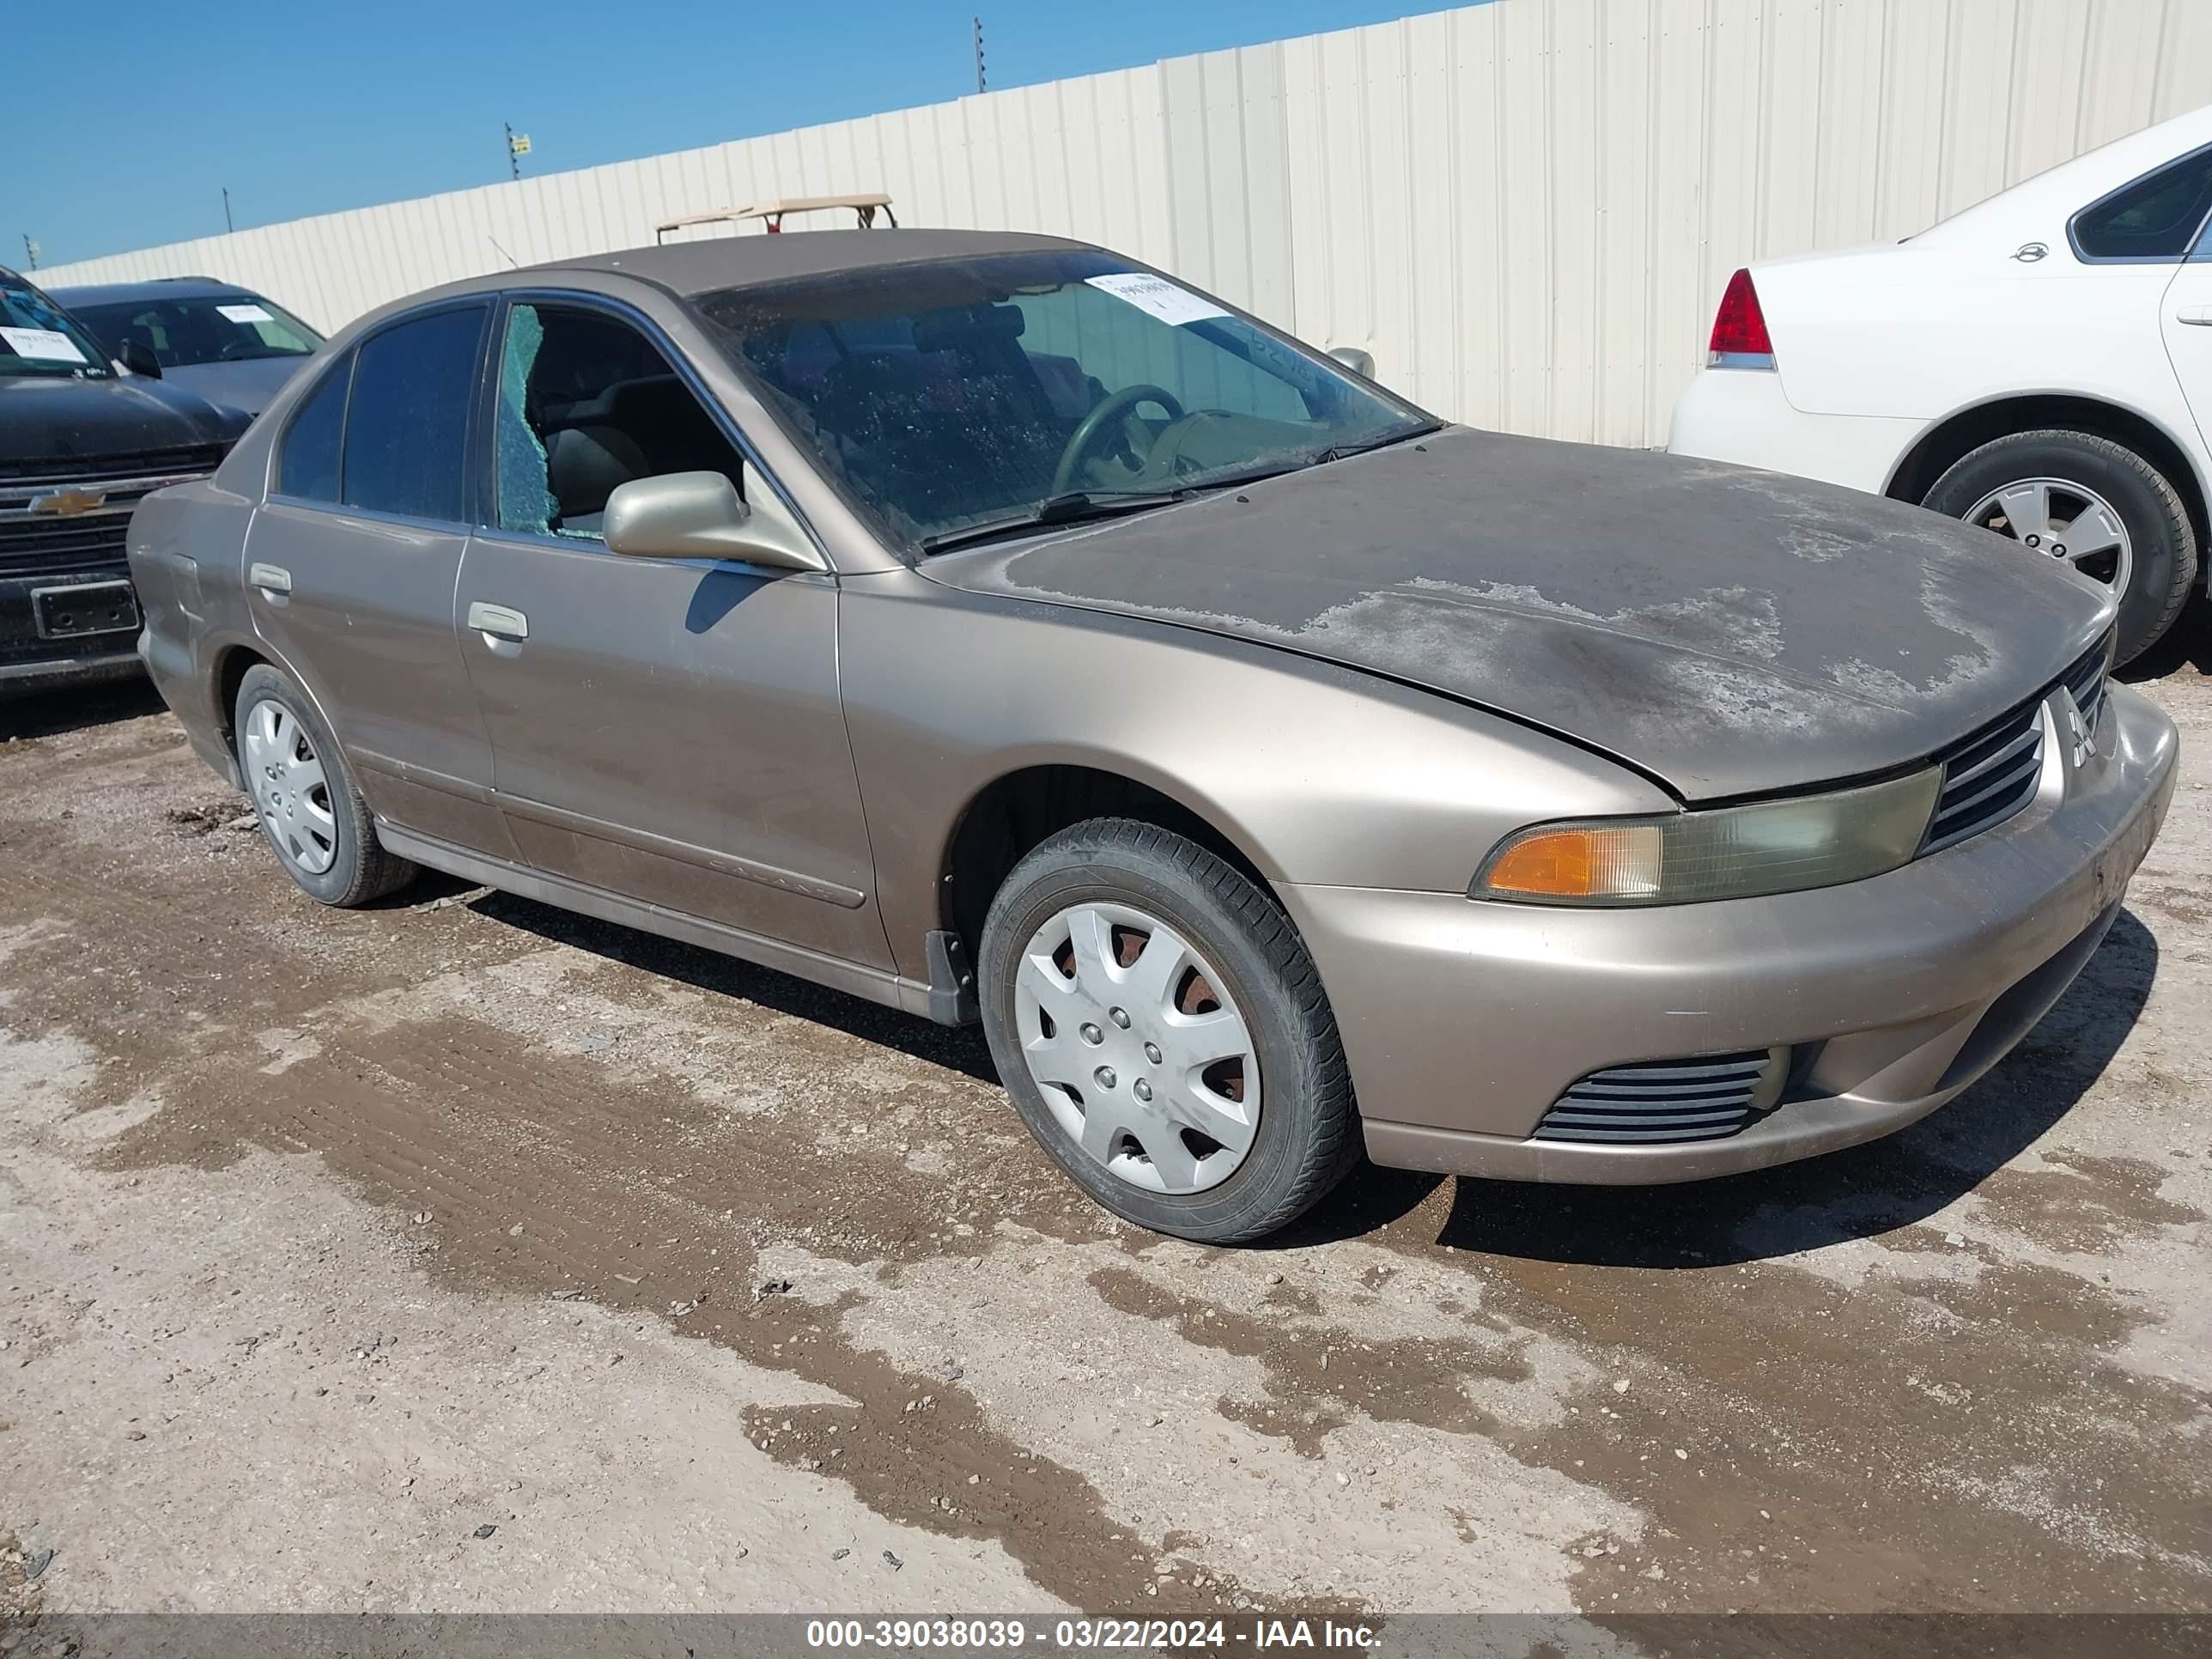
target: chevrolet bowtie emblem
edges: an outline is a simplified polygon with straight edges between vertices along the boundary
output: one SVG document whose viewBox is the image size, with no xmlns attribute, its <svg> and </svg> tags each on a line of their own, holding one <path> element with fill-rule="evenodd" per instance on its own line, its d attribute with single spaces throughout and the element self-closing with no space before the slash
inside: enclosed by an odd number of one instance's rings
<svg viewBox="0 0 2212 1659">
<path fill-rule="evenodd" d="M 67 517 L 79 516 L 99 509 L 106 504 L 105 494 L 72 486 L 33 497 L 28 503 L 28 511 L 33 514 Z"/>
</svg>

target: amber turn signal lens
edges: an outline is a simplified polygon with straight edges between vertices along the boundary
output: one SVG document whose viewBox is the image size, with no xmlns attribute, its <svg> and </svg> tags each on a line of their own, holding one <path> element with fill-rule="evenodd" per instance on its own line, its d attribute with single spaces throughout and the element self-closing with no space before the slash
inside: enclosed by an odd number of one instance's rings
<svg viewBox="0 0 2212 1659">
<path fill-rule="evenodd" d="M 1566 830 L 1534 835 L 1515 843 L 1500 856 L 1488 872 L 1486 884 L 1492 889 L 1534 896 L 1589 896 L 1594 892 L 1596 861 L 1593 832 L 1587 830 Z"/>
<path fill-rule="evenodd" d="M 1617 818 L 1536 825 L 1505 841 L 1471 884 L 1470 894 L 1535 903 L 1631 904 L 1680 903 L 1768 895 L 1862 880 L 1909 862 L 1922 840 L 1940 788 L 1941 769 L 1930 767 L 1906 777 L 1825 794 L 1641 818 Z"/>
</svg>

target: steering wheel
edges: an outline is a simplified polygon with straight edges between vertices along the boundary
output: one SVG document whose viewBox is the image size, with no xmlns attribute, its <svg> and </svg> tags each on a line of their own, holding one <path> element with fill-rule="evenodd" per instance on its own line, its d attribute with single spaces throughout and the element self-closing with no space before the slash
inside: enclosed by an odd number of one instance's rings
<svg viewBox="0 0 2212 1659">
<path fill-rule="evenodd" d="M 1156 386 L 1140 383 L 1126 387 L 1106 397 L 1085 416 L 1071 437 L 1058 462 L 1049 494 L 1056 496 L 1073 490 L 1077 470 L 1110 426 L 1115 427 L 1139 405 L 1151 402 L 1168 411 L 1171 420 L 1182 419 L 1185 410 L 1171 394 Z"/>
<path fill-rule="evenodd" d="M 257 343 L 234 341 L 223 346 L 219 352 L 217 360 L 225 362 L 242 360 L 258 355 L 262 349 Z"/>
</svg>

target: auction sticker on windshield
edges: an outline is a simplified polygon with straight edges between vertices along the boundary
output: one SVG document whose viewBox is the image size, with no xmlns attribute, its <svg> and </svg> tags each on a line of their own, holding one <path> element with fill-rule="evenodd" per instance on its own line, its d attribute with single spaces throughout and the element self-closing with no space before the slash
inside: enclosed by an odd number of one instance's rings
<svg viewBox="0 0 2212 1659">
<path fill-rule="evenodd" d="M 224 318 L 234 323 L 248 324 L 274 321 L 270 313 L 261 305 L 252 303 L 235 303 L 232 304 L 219 304 L 216 308 Z"/>
<path fill-rule="evenodd" d="M 1147 273 L 1114 273 L 1087 277 L 1087 283 L 1135 306 L 1168 324 L 1177 325 L 1231 315 L 1224 308 L 1162 277 Z"/>
<path fill-rule="evenodd" d="M 21 358 L 77 363 L 82 364 L 88 361 L 75 343 L 67 335 L 58 331 L 31 328 L 0 327 L 0 339 L 3 339 L 9 349 Z"/>
</svg>

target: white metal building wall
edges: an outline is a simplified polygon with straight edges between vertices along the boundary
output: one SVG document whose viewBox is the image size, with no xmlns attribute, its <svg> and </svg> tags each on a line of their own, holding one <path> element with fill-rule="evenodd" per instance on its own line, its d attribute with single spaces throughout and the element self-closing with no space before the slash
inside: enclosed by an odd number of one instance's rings
<svg viewBox="0 0 2212 1659">
<path fill-rule="evenodd" d="M 904 224 L 1030 229 L 1103 242 L 1178 273 L 1318 343 L 1370 349 L 1382 378 L 1437 411 L 1487 427 L 1630 445 L 1662 442 L 1670 405 L 1699 361 L 1711 311 L 1729 271 L 1752 258 L 1900 236 L 2084 149 L 2212 100 L 2212 0 L 1496 0 L 1493 3 L 998 93 L 713 147 L 318 217 L 40 270 L 47 286 L 202 272 L 256 287 L 327 328 L 394 297 L 467 274 L 651 241 L 656 222 L 768 198 L 887 188 Z"/>
</svg>

